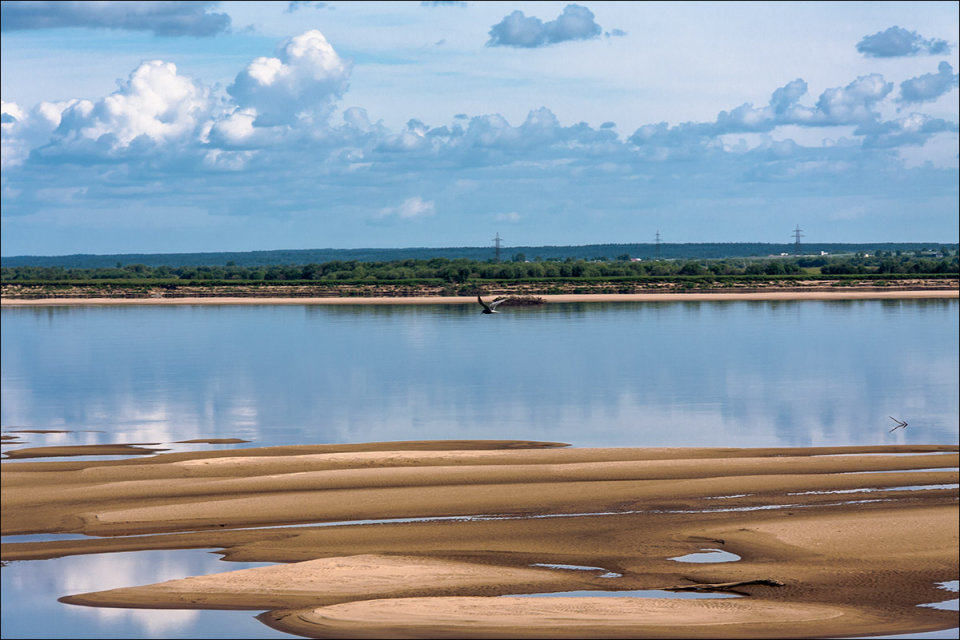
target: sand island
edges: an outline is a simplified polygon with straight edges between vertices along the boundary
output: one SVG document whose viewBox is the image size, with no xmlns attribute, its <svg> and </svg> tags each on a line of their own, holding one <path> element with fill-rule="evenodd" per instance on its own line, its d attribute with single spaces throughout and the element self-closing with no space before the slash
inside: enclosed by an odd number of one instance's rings
<svg viewBox="0 0 960 640">
<path fill-rule="evenodd" d="M 103 460 L 31 459 L 44 451 L 10 451 L 2 466 L 2 534 L 79 533 L 90 537 L 42 542 L 3 542 L 3 561 L 137 550 L 210 548 L 227 560 L 277 563 L 269 566 L 222 572 L 100 592 L 69 594 L 63 602 L 99 607 L 248 609 L 267 625 L 295 635 L 322 638 L 786 638 L 919 632 L 957 627 L 957 612 L 923 606 L 953 597 L 938 585 L 958 576 L 958 446 L 912 445 L 812 448 L 577 448 L 546 442 L 465 440 L 267 447 L 167 453 Z M 725 561 L 683 562 L 685 555 L 721 552 Z M 555 593 L 621 591 L 628 595 L 560 597 Z M 674 597 L 691 591 L 706 596 L 694 600 Z M 77 454 L 99 453 L 94 445 Z"/>
<path fill-rule="evenodd" d="M 316 304 L 334 305 L 351 304 L 435 304 L 476 305 L 476 295 L 508 298 L 514 301 L 535 299 L 543 303 L 594 302 L 640 302 L 744 300 L 827 300 L 957 298 L 960 293 L 960 281 L 955 277 L 928 277 L 918 276 L 887 280 L 827 278 L 781 280 L 773 277 L 757 281 L 704 282 L 694 283 L 677 280 L 650 282 L 614 282 L 570 279 L 543 283 L 480 280 L 456 286 L 445 284 L 336 283 L 286 284 L 282 282 L 269 284 L 179 283 L 156 285 L 113 284 L 108 281 L 81 284 L 68 282 L 51 285 L 10 281 L 0 285 L 0 303 L 4 306 L 138 304 L 148 305 L 193 304 L 282 304 L 293 305 Z"/>
</svg>

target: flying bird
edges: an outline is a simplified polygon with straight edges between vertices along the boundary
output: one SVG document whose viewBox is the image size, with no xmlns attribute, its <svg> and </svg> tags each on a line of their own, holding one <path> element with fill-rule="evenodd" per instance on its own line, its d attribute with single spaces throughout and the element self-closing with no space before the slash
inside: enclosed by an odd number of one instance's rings
<svg viewBox="0 0 960 640">
<path fill-rule="evenodd" d="M 479 304 L 483 307 L 482 313 L 487 314 L 497 313 L 496 308 L 500 304 L 506 299 L 504 298 L 497 299 L 488 304 L 484 302 L 478 293 L 478 300 Z"/>
<path fill-rule="evenodd" d="M 905 421 L 901 421 L 891 416 L 888 416 L 898 424 L 889 431 L 891 432 L 899 428 L 903 428 L 907 426 L 909 424 Z"/>
</svg>

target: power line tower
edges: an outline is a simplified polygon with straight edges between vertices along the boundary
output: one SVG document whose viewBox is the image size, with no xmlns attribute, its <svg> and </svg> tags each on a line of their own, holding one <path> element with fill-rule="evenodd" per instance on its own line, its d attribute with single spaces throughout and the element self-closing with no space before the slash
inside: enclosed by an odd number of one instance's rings
<svg viewBox="0 0 960 640">
<path fill-rule="evenodd" d="M 796 255 L 801 255 L 801 247 L 800 238 L 803 237 L 802 232 L 798 224 L 793 232 L 794 236 L 795 244 L 794 250 Z"/>
<path fill-rule="evenodd" d="M 656 259 L 659 260 L 660 258 L 660 251 L 661 237 L 658 229 L 655 236 L 655 249 Z"/>
<path fill-rule="evenodd" d="M 500 260 L 501 244 L 502 239 L 497 231 L 496 237 L 494 238 L 495 248 L 495 259 L 499 264 Z"/>
</svg>

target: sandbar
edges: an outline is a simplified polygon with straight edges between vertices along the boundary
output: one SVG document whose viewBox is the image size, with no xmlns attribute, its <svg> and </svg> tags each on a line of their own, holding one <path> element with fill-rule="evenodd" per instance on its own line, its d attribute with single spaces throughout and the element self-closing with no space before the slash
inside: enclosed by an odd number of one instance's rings
<svg viewBox="0 0 960 640">
<path fill-rule="evenodd" d="M 737 301 L 840 300 L 903 299 L 948 299 L 960 297 L 960 289 L 880 289 L 851 287 L 834 290 L 783 290 L 665 293 L 622 293 L 546 294 L 537 296 L 545 303 L 611 303 L 616 302 Z M 443 305 L 477 305 L 476 296 L 390 296 L 292 297 L 226 296 L 217 295 L 200 297 L 94 297 L 0 298 L 0 306 L 120 305 L 164 306 L 169 305 L 420 305 L 424 304 Z"/>
<path fill-rule="evenodd" d="M 157 443 L 117 443 L 113 444 L 93 445 L 71 445 L 49 446 L 11 450 L 4 454 L 9 459 L 43 458 L 50 457 L 67 457 L 87 455 L 119 456 L 138 455 L 147 455 L 168 450 L 164 448 L 149 448 Z"/>
<path fill-rule="evenodd" d="M 940 444 L 787 448 L 574 448 L 551 442 L 462 440 L 269 447 L 167 453 L 113 460 L 5 460 L 2 464 L 2 535 L 70 533 L 87 537 L 36 542 L 3 541 L 3 562 L 83 554 L 160 549 L 214 549 L 227 561 L 222 572 L 124 588 L 65 595 L 62 602 L 98 607 L 242 609 L 262 611 L 257 620 L 287 633 L 317 638 L 783 638 L 912 633 L 957 627 L 957 612 L 921 606 L 953 597 L 937 585 L 958 577 L 958 446 Z M 669 597 L 553 596 L 564 591 L 698 591 L 739 595 L 735 598 L 678 599 Z M 721 549 L 740 558 L 733 562 L 683 563 L 673 559 L 708 548 Z M 229 561 L 276 563 L 270 566 L 230 571 Z"/>
</svg>

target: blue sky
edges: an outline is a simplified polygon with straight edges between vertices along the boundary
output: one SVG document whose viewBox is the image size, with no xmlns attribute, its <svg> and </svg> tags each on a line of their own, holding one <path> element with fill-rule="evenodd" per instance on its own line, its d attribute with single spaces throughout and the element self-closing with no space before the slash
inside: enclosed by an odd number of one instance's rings
<svg viewBox="0 0 960 640">
<path fill-rule="evenodd" d="M 657 231 L 665 242 L 791 242 L 798 224 L 807 242 L 958 242 L 958 56 L 960 15 L 957 2 L 583 2 L 2 2 L 2 236 L 1 255 L 221 251 L 317 248 L 483 246 L 499 232 L 506 246 L 652 242 Z"/>
</svg>

